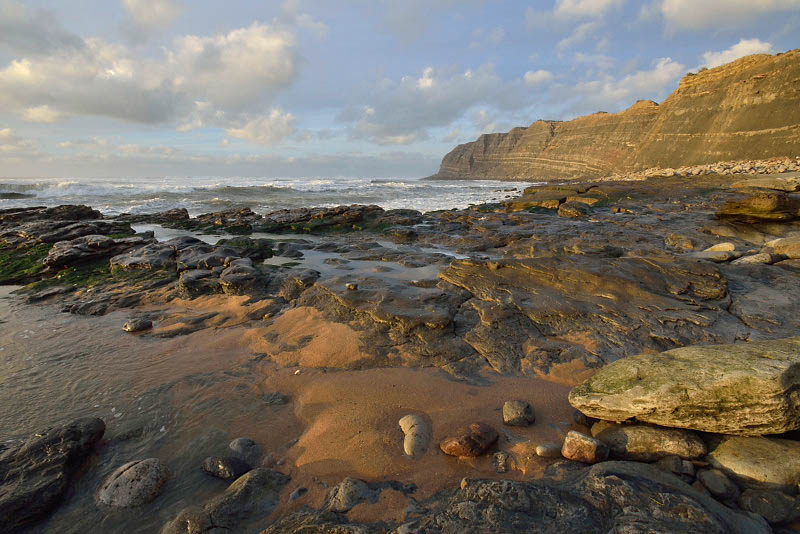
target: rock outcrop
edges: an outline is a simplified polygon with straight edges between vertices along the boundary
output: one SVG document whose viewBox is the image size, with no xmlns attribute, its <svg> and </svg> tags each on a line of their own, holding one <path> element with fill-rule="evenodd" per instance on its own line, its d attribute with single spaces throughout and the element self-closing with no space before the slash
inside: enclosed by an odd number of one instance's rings
<svg viewBox="0 0 800 534">
<path fill-rule="evenodd" d="M 483 135 L 476 141 L 458 146 L 443 159 L 437 178 L 450 179 L 553 180 L 602 177 L 654 168 L 672 168 L 713 163 L 727 160 L 764 159 L 779 156 L 795 157 L 800 139 L 800 91 L 797 86 L 800 75 L 800 49 L 781 54 L 748 56 L 716 68 L 685 76 L 675 91 L 660 105 L 650 101 L 640 101 L 621 113 L 597 113 L 565 122 L 540 120 L 525 128 L 515 128 L 509 132 Z"/>
<path fill-rule="evenodd" d="M 717 433 L 750 436 L 781 433 L 800 428 L 800 360 L 797 356 L 800 351 L 800 337 L 729 345 L 684 347 L 657 354 L 644 354 L 621 359 L 605 367 L 583 384 L 573 389 L 569 398 L 571 404 L 588 416 L 611 421 L 637 420 L 669 427 L 685 428 Z"/>
</svg>

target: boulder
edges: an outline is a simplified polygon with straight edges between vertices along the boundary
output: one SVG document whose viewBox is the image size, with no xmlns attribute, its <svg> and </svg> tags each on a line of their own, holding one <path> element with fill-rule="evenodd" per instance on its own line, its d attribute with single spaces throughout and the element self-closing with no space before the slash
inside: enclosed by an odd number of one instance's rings
<svg viewBox="0 0 800 534">
<path fill-rule="evenodd" d="M 141 318 L 132 319 L 127 322 L 123 325 L 123 330 L 130 333 L 136 333 L 151 329 L 153 326 L 152 320 Z"/>
<path fill-rule="evenodd" d="M 726 502 L 733 501 L 739 496 L 740 491 L 737 485 L 733 482 L 721 471 L 717 469 L 703 469 L 697 473 L 697 478 L 714 497 L 721 501 Z"/>
<path fill-rule="evenodd" d="M 121 239 L 114 239 L 101 235 L 89 235 L 66 241 L 60 241 L 54 244 L 42 262 L 49 267 L 58 268 L 83 263 L 94 260 L 114 256 L 131 248 L 143 245 L 149 241 L 144 238 L 136 237 Z"/>
<path fill-rule="evenodd" d="M 248 258 L 241 258 L 231 261 L 228 265 L 221 273 L 219 279 L 220 284 L 224 293 L 228 295 L 245 295 L 253 293 L 257 293 L 265 289 L 267 282 L 266 276 L 257 268 L 253 266 L 252 261 Z"/>
<path fill-rule="evenodd" d="M 576 431 L 570 431 L 565 438 L 561 451 L 562 456 L 567 459 L 585 463 L 592 464 L 605 461 L 609 455 L 609 451 L 608 446 L 596 439 Z"/>
<path fill-rule="evenodd" d="M 741 508 L 749 512 L 757 514 L 765 518 L 770 524 L 777 525 L 788 523 L 800 518 L 800 502 L 797 498 L 778 491 L 748 489 L 743 492 L 738 499 L 738 503 Z"/>
<path fill-rule="evenodd" d="M 777 489 L 793 492 L 798 492 L 800 481 L 800 442 L 792 440 L 758 437 L 726 436 L 709 453 L 706 459 L 713 466 L 722 471 L 742 486 L 757 489 Z"/>
<path fill-rule="evenodd" d="M 727 218 L 746 221 L 790 221 L 800 218 L 800 196 L 779 192 L 757 192 L 742 199 L 728 200 L 725 204 L 716 214 L 718 218 Z"/>
<path fill-rule="evenodd" d="M 112 269 L 117 268 L 128 270 L 135 270 L 140 269 L 147 270 L 170 269 L 175 269 L 176 263 L 175 259 L 176 255 L 175 249 L 171 246 L 160 243 L 152 243 L 142 247 L 138 247 L 123 254 L 112 257 L 110 263 Z"/>
<path fill-rule="evenodd" d="M 253 468 L 242 459 L 234 457 L 208 457 L 203 462 L 203 470 L 210 475 L 219 478 L 231 480 L 235 480 Z"/>
<path fill-rule="evenodd" d="M 520 400 L 511 400 L 505 402 L 503 408 L 503 416 L 504 424 L 511 426 L 530 426 L 535 420 L 535 414 L 532 406 L 528 402 Z"/>
<path fill-rule="evenodd" d="M 476 457 L 485 453 L 497 440 L 499 436 L 496 430 L 487 424 L 478 422 L 458 429 L 453 436 L 446 437 L 440 443 L 440 449 L 446 454 L 459 457 Z"/>
<path fill-rule="evenodd" d="M 196 269 L 181 272 L 178 282 L 178 290 L 184 298 L 193 298 L 210 294 L 221 293 L 222 291 L 219 280 L 211 271 Z"/>
<path fill-rule="evenodd" d="M 99 489 L 97 497 L 100 503 L 117 507 L 134 507 L 143 505 L 155 499 L 161 492 L 169 477 L 168 471 L 165 465 L 157 458 L 148 459 L 130 462 L 121 466 L 108 476 Z"/>
<path fill-rule="evenodd" d="M 791 259 L 800 259 L 800 236 L 795 235 L 766 242 L 766 246 L 771 247 L 775 254 L 781 255 Z"/>
<path fill-rule="evenodd" d="M 263 448 L 250 438 L 241 437 L 233 440 L 229 443 L 229 448 L 235 455 L 251 465 L 255 465 L 261 457 L 263 453 Z"/>
<path fill-rule="evenodd" d="M 684 428 L 719 433 L 745 435 L 777 434 L 800 428 L 800 398 L 797 391 L 800 386 L 800 337 L 727 345 L 685 347 L 656 354 L 647 354 L 628 357 L 609 364 L 581 385 L 573 389 L 569 396 L 570 403 L 586 415 L 611 421 L 635 420 L 670 427 Z"/>
<path fill-rule="evenodd" d="M 697 459 L 707 454 L 707 447 L 699 435 L 692 431 L 681 429 L 675 429 L 643 425 L 620 425 L 616 424 L 600 427 L 596 433 L 597 423 L 592 429 L 593 436 L 604 443 L 609 447 L 611 457 L 616 459 L 649 462 L 655 461 L 668 456 L 676 456 L 686 459 Z"/>
<path fill-rule="evenodd" d="M 61 427 L 55 427 L 36 434 L 22 444 L 11 447 L 0 454 L 0 522 L 5 532 L 15 532 L 47 516 L 59 503 L 77 469 L 102 437 L 105 431 L 105 425 L 101 419 L 85 418 Z"/>
</svg>

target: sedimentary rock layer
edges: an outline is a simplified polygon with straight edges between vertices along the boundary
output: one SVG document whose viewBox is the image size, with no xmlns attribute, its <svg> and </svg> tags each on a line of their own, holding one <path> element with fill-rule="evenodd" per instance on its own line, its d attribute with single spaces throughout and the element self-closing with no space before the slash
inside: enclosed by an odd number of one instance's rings
<svg viewBox="0 0 800 534">
<path fill-rule="evenodd" d="M 780 156 L 796 156 L 800 145 L 800 49 L 777 55 L 753 55 L 716 68 L 685 76 L 675 91 L 660 105 L 650 101 L 639 101 L 623 112 L 612 114 L 601 112 L 564 122 L 539 120 L 526 128 L 516 128 L 507 133 L 486 134 L 473 142 L 460 145 L 444 157 L 437 178 L 448 179 L 556 180 L 600 177 L 652 168 L 671 168 L 730 160 L 761 159 Z"/>
</svg>

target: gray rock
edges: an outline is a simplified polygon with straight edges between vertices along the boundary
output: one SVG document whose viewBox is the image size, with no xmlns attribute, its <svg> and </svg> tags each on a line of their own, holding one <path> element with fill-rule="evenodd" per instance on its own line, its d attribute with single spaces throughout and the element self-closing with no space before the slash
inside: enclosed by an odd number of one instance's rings
<svg viewBox="0 0 800 534">
<path fill-rule="evenodd" d="M 45 517 L 58 505 L 78 467 L 91 452 L 96 443 L 100 441 L 105 431 L 105 425 L 101 419 L 85 418 L 61 427 L 55 427 L 34 435 L 22 444 L 10 447 L 0 454 L 0 517 L 5 532 L 14 532 Z"/>
<path fill-rule="evenodd" d="M 592 427 L 592 435 L 604 443 L 609 447 L 612 458 L 624 460 L 651 462 L 667 456 L 675 455 L 687 459 L 698 459 L 707 453 L 706 445 L 699 435 L 692 431 L 681 429 L 675 429 L 645 425 L 600 425 L 599 423 Z"/>
<path fill-rule="evenodd" d="M 377 503 L 381 491 L 373 489 L 364 481 L 348 477 L 341 482 L 330 491 L 324 509 L 340 513 L 346 513 L 360 503 L 364 502 Z"/>
<path fill-rule="evenodd" d="M 800 518 L 800 502 L 797 498 L 778 491 L 747 489 L 739 496 L 738 503 L 742 509 L 759 515 L 765 518 L 770 524 L 777 525 L 788 523 Z"/>
<path fill-rule="evenodd" d="M 221 293 L 222 289 L 218 278 L 214 276 L 212 272 L 207 270 L 192 269 L 181 272 L 178 282 L 178 289 L 182 296 L 186 298 L 193 298 L 205 295 L 212 294 Z"/>
<path fill-rule="evenodd" d="M 562 456 L 561 451 L 562 445 L 555 443 L 544 443 L 537 445 L 535 451 L 537 456 L 545 458 L 561 458 Z"/>
<path fill-rule="evenodd" d="M 229 449 L 240 458 L 251 465 L 255 465 L 261 457 L 263 453 L 261 446 L 251 439 L 243 437 L 239 437 L 230 442 Z"/>
<path fill-rule="evenodd" d="M 145 270 L 174 269 L 176 265 L 176 251 L 174 247 L 161 243 L 153 243 L 130 250 L 123 254 L 115 256 L 110 259 L 110 265 L 112 269 L 116 268 L 128 270 Z"/>
<path fill-rule="evenodd" d="M 512 400 L 504 402 L 503 411 L 503 416 L 504 424 L 511 426 L 530 426 L 535 420 L 535 414 L 532 406 L 528 402 L 520 400 Z"/>
<path fill-rule="evenodd" d="M 572 460 L 590 464 L 602 462 L 608 458 L 609 452 L 608 446 L 596 439 L 576 431 L 569 431 L 562 446 L 561 452 L 563 457 Z"/>
<path fill-rule="evenodd" d="M 612 421 L 636 420 L 666 426 L 729 434 L 750 435 L 781 433 L 800 427 L 800 397 L 795 393 L 800 386 L 800 360 L 796 357 L 800 347 L 800 337 L 727 345 L 686 347 L 655 354 L 632 356 L 609 364 L 584 383 L 571 391 L 569 399 L 573 406 L 589 416 Z"/>
<path fill-rule="evenodd" d="M 709 453 L 706 460 L 732 478 L 741 486 L 756 489 L 779 489 L 796 493 L 800 482 L 800 441 L 759 437 L 747 437 L 729 436 L 723 438 Z"/>
<path fill-rule="evenodd" d="M 152 320 L 141 318 L 136 319 L 132 319 L 127 322 L 123 326 L 123 330 L 132 333 L 136 333 L 151 329 L 153 326 Z"/>
<path fill-rule="evenodd" d="M 54 268 L 59 268 L 87 262 L 104 258 L 109 258 L 134 247 L 141 246 L 151 240 L 138 237 L 115 239 L 102 235 L 88 235 L 67 241 L 60 241 L 54 244 L 47 255 L 43 260 L 44 265 Z"/>
<path fill-rule="evenodd" d="M 224 293 L 228 295 L 243 295 L 261 292 L 266 289 L 267 279 L 263 273 L 252 264 L 252 260 L 248 258 L 242 258 L 231 261 L 221 273 L 219 278 L 219 282 Z"/>
<path fill-rule="evenodd" d="M 202 507 L 189 507 L 180 512 L 176 518 L 165 525 L 161 530 L 162 534 L 200 534 L 235 531 L 240 533 L 247 530 L 241 527 L 246 521 L 262 518 L 272 512 L 279 501 L 279 496 L 282 489 L 290 480 L 286 475 L 263 468 L 257 468 L 247 473 L 236 480 L 220 495 L 211 499 Z"/>
<path fill-rule="evenodd" d="M 100 503 L 117 507 L 131 507 L 140 506 L 153 500 L 160 494 L 169 477 L 167 467 L 157 458 L 148 459 L 130 462 L 121 466 L 108 476 L 99 489 L 97 497 Z"/>
<path fill-rule="evenodd" d="M 717 469 L 705 469 L 697 472 L 697 477 L 714 497 L 722 501 L 733 501 L 739 496 L 740 492 L 738 486 L 734 483 L 721 471 Z"/>
<path fill-rule="evenodd" d="M 774 263 L 776 259 L 772 254 L 764 252 L 760 253 L 744 256 L 731 262 L 731 264 L 736 265 L 747 265 L 770 264 Z"/>
<path fill-rule="evenodd" d="M 208 457 L 203 462 L 203 470 L 210 475 L 223 479 L 234 480 L 253 469 L 250 465 L 242 459 L 234 457 Z"/>
<path fill-rule="evenodd" d="M 510 458 L 509 454 L 503 451 L 499 451 L 492 455 L 492 464 L 498 474 L 502 474 L 507 472 L 509 468 L 509 462 Z"/>
<path fill-rule="evenodd" d="M 657 461 L 654 465 L 658 468 L 665 472 L 671 473 L 679 477 L 685 482 L 690 484 L 696 479 L 696 470 L 693 463 L 678 456 L 667 456 Z"/>
</svg>

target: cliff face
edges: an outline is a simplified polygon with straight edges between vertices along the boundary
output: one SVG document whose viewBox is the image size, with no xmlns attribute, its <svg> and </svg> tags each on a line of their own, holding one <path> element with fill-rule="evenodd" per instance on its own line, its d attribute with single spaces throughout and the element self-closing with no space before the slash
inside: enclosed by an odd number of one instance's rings
<svg viewBox="0 0 800 534">
<path fill-rule="evenodd" d="M 515 128 L 508 133 L 482 135 L 478 140 L 458 146 L 443 159 L 439 173 L 434 177 L 455 179 L 554 180 L 594 178 L 637 171 L 654 167 L 676 167 L 730 160 L 759 159 L 800 154 L 800 49 L 781 54 L 748 56 L 726 65 L 684 77 L 675 91 L 660 105 L 650 101 L 640 101 L 625 111 L 616 114 L 598 113 L 563 122 L 553 121 L 537 121 L 527 128 Z"/>
</svg>

